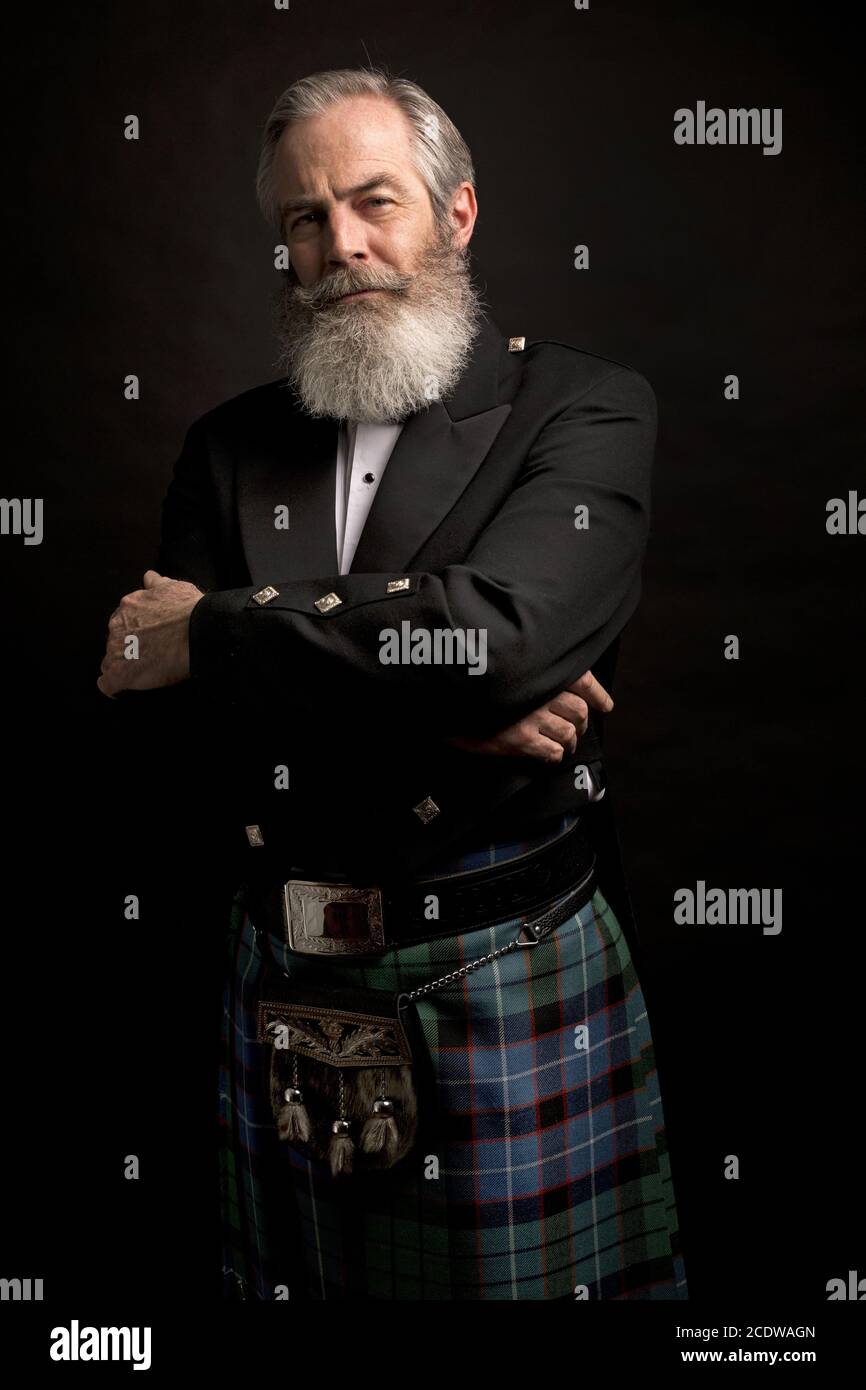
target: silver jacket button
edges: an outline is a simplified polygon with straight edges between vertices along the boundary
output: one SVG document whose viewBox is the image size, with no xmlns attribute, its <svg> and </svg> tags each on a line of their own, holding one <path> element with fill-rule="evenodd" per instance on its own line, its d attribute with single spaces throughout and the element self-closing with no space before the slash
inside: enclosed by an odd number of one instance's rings
<svg viewBox="0 0 866 1390">
<path fill-rule="evenodd" d="M 440 813 L 440 809 L 432 798 L 427 797 L 417 805 L 413 807 L 413 810 L 425 824 L 429 822 Z"/>
</svg>

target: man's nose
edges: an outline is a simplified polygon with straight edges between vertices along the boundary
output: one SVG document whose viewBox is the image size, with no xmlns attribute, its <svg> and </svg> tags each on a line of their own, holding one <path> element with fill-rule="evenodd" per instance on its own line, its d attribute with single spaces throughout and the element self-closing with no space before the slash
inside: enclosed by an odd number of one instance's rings
<svg viewBox="0 0 866 1390">
<path fill-rule="evenodd" d="M 363 226 L 357 217 L 346 210 L 335 209 L 327 220 L 323 250 L 326 267 L 332 270 L 339 266 L 344 266 L 352 262 L 367 261 L 369 257 Z"/>
</svg>

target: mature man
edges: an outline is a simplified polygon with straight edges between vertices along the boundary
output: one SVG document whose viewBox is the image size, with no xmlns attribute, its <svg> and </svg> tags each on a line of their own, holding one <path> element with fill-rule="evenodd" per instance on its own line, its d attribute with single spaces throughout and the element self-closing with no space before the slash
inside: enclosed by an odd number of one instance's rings
<svg viewBox="0 0 866 1390">
<path fill-rule="evenodd" d="M 99 687 L 107 695 L 186 683 L 190 724 L 211 717 L 220 731 L 219 779 L 239 858 L 230 934 L 233 967 L 225 992 L 223 1213 L 227 1297 L 314 1299 L 638 1299 L 686 1297 L 662 1110 L 643 995 L 613 903 L 629 912 L 604 785 L 601 739 L 619 636 L 639 600 L 656 423 L 654 392 L 633 368 L 557 343 L 504 336 L 484 312 L 467 263 L 477 212 L 474 166 L 449 117 L 417 85 L 376 70 L 340 70 L 307 76 L 281 95 L 265 127 L 257 184 L 260 204 L 289 253 L 276 319 L 283 377 L 215 408 L 191 426 L 165 502 L 159 564 L 113 613 Z"/>
</svg>

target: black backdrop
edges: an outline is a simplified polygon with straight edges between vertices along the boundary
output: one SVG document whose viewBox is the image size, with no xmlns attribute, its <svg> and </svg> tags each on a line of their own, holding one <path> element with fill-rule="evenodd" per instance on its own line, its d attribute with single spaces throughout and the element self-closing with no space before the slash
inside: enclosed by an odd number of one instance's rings
<svg viewBox="0 0 866 1390">
<path fill-rule="evenodd" d="M 44 498 L 44 540 L 36 547 L 2 535 L 5 801 L 3 1276 L 41 1276 L 55 1322 L 109 1308 L 133 1324 L 152 1301 L 217 1306 L 212 1056 L 225 902 L 213 903 L 212 858 L 182 800 L 160 798 L 150 751 L 95 688 L 108 613 L 154 561 L 161 499 L 188 423 L 219 401 L 277 375 L 269 326 L 273 242 L 252 197 L 259 129 L 278 92 L 305 72 L 377 61 L 423 84 L 457 122 L 476 159 L 480 216 L 471 248 L 486 298 L 503 332 L 562 340 L 636 366 L 655 386 L 661 417 L 643 605 L 625 632 L 606 744 L 643 957 L 643 976 L 660 1068 L 691 1295 L 706 1321 L 731 1305 L 822 1312 L 828 1279 L 866 1268 L 857 1125 L 862 1119 L 862 971 L 863 577 L 866 537 L 826 534 L 826 501 L 866 485 L 863 463 L 862 85 L 852 17 L 813 5 L 554 3 L 312 3 L 140 2 L 39 8 L 18 15 L 19 37 L 5 49 L 7 366 L 3 496 Z M 672 893 L 701 879 L 709 885 L 783 888 L 783 928 L 676 926 Z M 783 150 L 675 145 L 673 112 L 702 100 L 709 106 L 783 108 Z M 177 860 L 190 867 L 190 899 L 167 890 Z M 123 920 L 127 892 L 143 893 L 142 921 Z M 141 1180 L 123 1180 L 123 1157 L 140 1155 Z M 124 400 L 123 377 L 140 375 L 141 401 Z M 741 1179 L 723 1179 L 725 1155 L 740 1155 Z M 573 269 L 575 244 L 589 244 L 590 270 Z M 741 637 L 740 660 L 722 659 L 728 633 Z M 140 116 L 141 139 L 122 138 L 127 114 Z M 740 400 L 723 398 L 726 374 L 740 377 Z"/>
</svg>

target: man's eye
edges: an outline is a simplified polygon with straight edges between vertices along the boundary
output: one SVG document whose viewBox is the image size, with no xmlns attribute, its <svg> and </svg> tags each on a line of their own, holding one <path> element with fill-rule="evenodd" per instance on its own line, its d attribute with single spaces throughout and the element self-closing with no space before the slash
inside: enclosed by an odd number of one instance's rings
<svg viewBox="0 0 866 1390">
<path fill-rule="evenodd" d="M 298 216 L 292 223 L 292 230 L 319 216 L 319 213 L 311 212 Z M 366 200 L 368 205 L 383 205 L 391 203 L 393 200 L 382 195 L 383 196 L 376 196 Z"/>
</svg>

